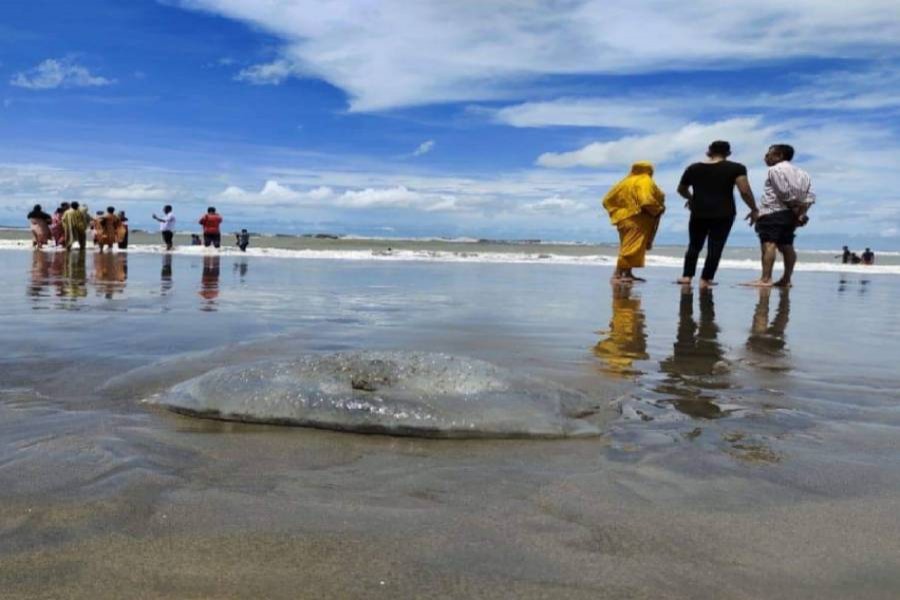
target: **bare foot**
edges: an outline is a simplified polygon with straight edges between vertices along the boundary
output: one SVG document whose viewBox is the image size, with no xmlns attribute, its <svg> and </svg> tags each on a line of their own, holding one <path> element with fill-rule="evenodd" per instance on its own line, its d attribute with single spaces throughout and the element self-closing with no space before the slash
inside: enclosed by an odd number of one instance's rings
<svg viewBox="0 0 900 600">
<path fill-rule="evenodd" d="M 616 285 L 625 284 L 629 284 L 633 283 L 633 279 L 624 276 L 618 277 L 614 276 L 610 278 L 610 283 Z"/>
<path fill-rule="evenodd" d="M 631 275 L 630 278 L 632 281 L 637 282 L 646 282 L 646 279 L 633 275 Z"/>
<path fill-rule="evenodd" d="M 713 287 L 714 286 L 719 285 L 715 282 L 709 280 L 701 279 L 699 286 L 700 289 L 709 289 Z"/>
<path fill-rule="evenodd" d="M 676 284 L 685 285 L 689 285 L 693 282 L 691 277 L 681 277 L 675 281 Z"/>
<path fill-rule="evenodd" d="M 762 280 L 758 280 L 742 283 L 739 285 L 750 287 L 764 288 L 773 287 L 773 282 L 770 280 Z"/>
<path fill-rule="evenodd" d="M 780 279 L 772 284 L 773 287 L 788 288 L 792 287 L 792 284 L 790 280 L 788 280 Z"/>
</svg>

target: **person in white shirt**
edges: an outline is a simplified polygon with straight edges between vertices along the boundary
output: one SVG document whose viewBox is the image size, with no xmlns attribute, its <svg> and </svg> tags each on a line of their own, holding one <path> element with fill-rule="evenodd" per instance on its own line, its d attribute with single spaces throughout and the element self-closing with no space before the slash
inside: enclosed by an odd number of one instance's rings
<svg viewBox="0 0 900 600">
<path fill-rule="evenodd" d="M 748 216 L 760 239 L 761 249 L 762 275 L 759 279 L 748 284 L 757 287 L 790 287 L 797 256 L 793 245 L 796 228 L 804 226 L 808 221 L 807 212 L 816 199 L 809 174 L 790 163 L 794 155 L 794 148 L 786 144 L 776 144 L 769 148 L 764 160 L 769 167 L 758 214 Z M 779 280 L 773 282 L 772 275 L 777 252 L 782 254 L 785 272 Z"/>
<path fill-rule="evenodd" d="M 159 217 L 154 213 L 151 217 L 160 223 L 160 230 L 162 234 L 163 240 L 166 245 L 166 250 L 169 251 L 173 250 L 173 240 L 176 220 L 170 204 L 163 207 L 163 217 Z"/>
</svg>

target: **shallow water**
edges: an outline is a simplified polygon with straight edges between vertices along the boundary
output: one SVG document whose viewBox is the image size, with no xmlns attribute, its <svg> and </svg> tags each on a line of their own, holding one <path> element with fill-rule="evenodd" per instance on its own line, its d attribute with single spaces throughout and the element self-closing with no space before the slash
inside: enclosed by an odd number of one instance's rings
<svg viewBox="0 0 900 600">
<path fill-rule="evenodd" d="M 894 598 L 900 593 L 900 416 L 896 357 L 900 355 L 899 277 L 800 272 L 791 291 L 737 288 L 747 272 L 725 270 L 712 294 L 682 293 L 669 269 L 646 269 L 649 282 L 630 290 L 610 288 L 607 268 L 592 266 L 283 260 L 257 257 L 64 254 L 0 252 L 0 342 L 6 350 L 0 359 L 0 586 L 4 597 L 394 597 L 398 596 L 732 598 Z M 603 399 L 603 436 L 576 440 L 421 440 L 200 420 L 147 406 L 138 400 L 220 366 L 350 350 L 442 352 L 481 360 Z"/>
</svg>

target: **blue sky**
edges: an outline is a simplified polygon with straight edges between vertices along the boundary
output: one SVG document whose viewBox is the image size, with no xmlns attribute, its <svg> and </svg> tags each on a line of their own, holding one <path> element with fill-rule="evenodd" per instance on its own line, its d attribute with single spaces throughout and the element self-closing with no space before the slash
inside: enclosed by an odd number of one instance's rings
<svg viewBox="0 0 900 600">
<path fill-rule="evenodd" d="M 231 226 L 273 231 L 357 233 L 367 235 L 433 235 L 610 241 L 615 237 L 598 206 L 604 192 L 637 159 L 653 160 L 670 205 L 661 232 L 663 242 L 683 242 L 687 216 L 673 190 L 685 165 L 700 159 L 709 140 L 730 139 L 737 159 L 747 163 L 756 193 L 761 192 L 764 173 L 761 157 L 769 143 L 785 141 L 798 147 L 797 162 L 811 172 L 820 200 L 805 236 L 810 245 L 830 247 L 845 239 L 884 248 L 900 246 L 900 7 L 895 0 L 748 2 L 724 8 L 714 1 L 647 0 L 636 7 L 622 0 L 482 1 L 164 0 L 3 2 L 0 18 L 0 224 L 20 224 L 31 204 L 78 200 L 95 207 L 112 204 L 128 211 L 135 226 L 151 226 L 150 213 L 170 201 L 187 228 L 208 204 L 215 204 Z M 739 228 L 736 239 L 752 242 L 749 232 Z"/>
</svg>

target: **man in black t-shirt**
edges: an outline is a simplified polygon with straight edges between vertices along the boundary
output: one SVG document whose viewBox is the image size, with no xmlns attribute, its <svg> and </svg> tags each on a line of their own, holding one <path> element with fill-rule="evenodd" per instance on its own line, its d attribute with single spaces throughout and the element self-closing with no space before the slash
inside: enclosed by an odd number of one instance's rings
<svg viewBox="0 0 900 600">
<path fill-rule="evenodd" d="M 686 206 L 691 212 L 689 227 L 690 244 L 684 259 L 683 275 L 677 282 L 681 284 L 690 284 L 695 274 L 699 255 L 708 238 L 707 253 L 701 277 L 700 288 L 706 288 L 716 285 L 713 281 L 719 262 L 736 215 L 736 209 L 733 191 L 736 185 L 742 198 L 751 211 L 747 218 L 754 224 L 758 216 L 758 210 L 748 180 L 746 167 L 742 164 L 726 160 L 731 153 L 728 141 L 715 141 L 709 146 L 707 154 L 709 161 L 692 164 L 684 171 L 677 192 L 687 200 Z"/>
</svg>

